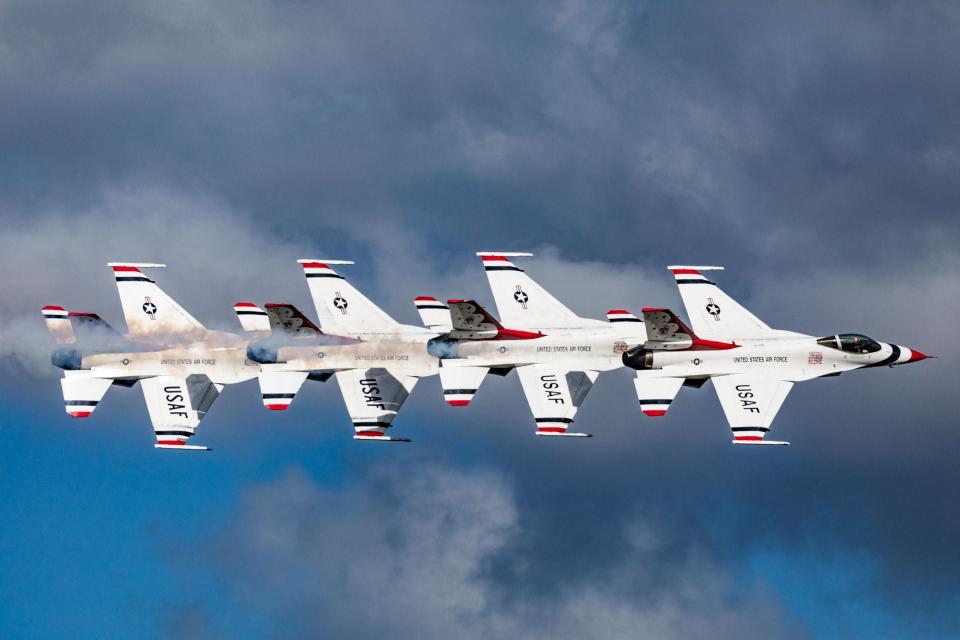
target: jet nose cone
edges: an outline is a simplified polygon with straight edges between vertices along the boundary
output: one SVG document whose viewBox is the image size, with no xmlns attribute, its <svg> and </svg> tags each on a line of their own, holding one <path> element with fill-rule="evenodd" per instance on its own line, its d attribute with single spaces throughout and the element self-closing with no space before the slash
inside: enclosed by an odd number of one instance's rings
<svg viewBox="0 0 960 640">
<path fill-rule="evenodd" d="M 916 362 L 932 357 L 925 354 L 915 349 L 909 348 L 910 354 L 911 354 L 909 358 L 906 362 Z"/>
</svg>

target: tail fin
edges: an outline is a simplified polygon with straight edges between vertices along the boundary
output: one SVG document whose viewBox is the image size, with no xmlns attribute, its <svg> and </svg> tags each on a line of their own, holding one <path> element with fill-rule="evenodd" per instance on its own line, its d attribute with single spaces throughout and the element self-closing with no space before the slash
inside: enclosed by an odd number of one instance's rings
<svg viewBox="0 0 960 640">
<path fill-rule="evenodd" d="M 89 417 L 96 408 L 113 381 L 109 379 L 71 376 L 70 371 L 61 381 L 66 413 L 73 417 L 80 418 Z"/>
<path fill-rule="evenodd" d="M 533 339 L 543 337 L 545 334 L 520 330 L 504 328 L 487 310 L 474 300 L 450 299 L 448 302 L 452 327 L 449 337 L 461 340 L 514 339 Z"/>
<path fill-rule="evenodd" d="M 74 343 L 76 339 L 67 311 L 61 306 L 48 305 L 41 309 L 47 329 L 53 337 L 56 343 L 61 345 Z"/>
<path fill-rule="evenodd" d="M 166 334 L 176 334 L 200 332 L 205 331 L 204 326 L 194 318 L 161 289 L 155 282 L 144 275 L 140 268 L 160 268 L 166 265 L 158 264 L 114 262 L 108 264 L 113 270 L 129 335 L 136 338 L 146 338 Z"/>
<path fill-rule="evenodd" d="M 477 252 L 482 260 L 500 317 L 506 325 L 524 328 L 551 328 L 580 327 L 591 321 L 580 318 L 550 294 L 511 261 L 510 257 L 524 257 L 534 255 L 529 253 Z"/>
<path fill-rule="evenodd" d="M 268 313 L 252 302 L 235 302 L 234 308 L 235 312 L 244 331 L 253 333 L 260 332 L 268 332 L 272 329 Z"/>
<path fill-rule="evenodd" d="M 353 261 L 333 260 L 302 259 L 297 262 L 302 264 L 311 294 L 322 326 L 329 332 L 350 335 L 366 333 L 388 333 L 397 332 L 401 325 L 394 320 L 331 268 L 330 265 L 353 264 Z"/>
<path fill-rule="evenodd" d="M 419 296 L 414 299 L 414 303 L 425 327 L 441 333 L 446 333 L 452 330 L 449 307 L 432 296 Z"/>
<path fill-rule="evenodd" d="M 700 272 L 711 270 L 722 270 L 722 267 L 673 265 L 668 267 L 674 274 L 686 311 L 694 330 L 706 339 L 743 339 L 760 338 L 779 334 L 730 297 Z"/>
</svg>

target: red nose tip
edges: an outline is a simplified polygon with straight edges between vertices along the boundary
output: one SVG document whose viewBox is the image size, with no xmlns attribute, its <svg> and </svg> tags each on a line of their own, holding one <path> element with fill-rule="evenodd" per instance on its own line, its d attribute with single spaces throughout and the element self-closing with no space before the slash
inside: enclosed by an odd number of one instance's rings
<svg viewBox="0 0 960 640">
<path fill-rule="evenodd" d="M 923 360 L 931 357 L 915 349 L 910 348 L 911 355 L 907 362 L 915 362 Z"/>
</svg>

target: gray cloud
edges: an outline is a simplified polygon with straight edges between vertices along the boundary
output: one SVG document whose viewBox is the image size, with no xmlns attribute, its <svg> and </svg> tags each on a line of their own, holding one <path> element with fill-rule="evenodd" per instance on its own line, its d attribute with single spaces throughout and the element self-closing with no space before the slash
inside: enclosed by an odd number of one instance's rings
<svg viewBox="0 0 960 640">
<path fill-rule="evenodd" d="M 106 185 L 148 183 L 215 192 L 231 204 L 252 211 L 285 236 L 363 226 L 365 235 L 392 219 L 423 229 L 435 224 L 478 242 L 502 242 L 505 232 L 526 242 L 545 237 L 577 256 L 627 260 L 645 252 L 665 262 L 677 251 L 670 238 L 682 237 L 685 250 L 714 261 L 762 260 L 768 265 L 790 250 L 812 258 L 879 263 L 894 251 L 957 241 L 952 209 L 958 194 L 949 173 L 957 151 L 954 83 L 956 10 L 945 4 L 918 9 L 909 3 L 819 5 L 637 5 L 633 3 L 544 3 L 506 9 L 485 5 L 445 7 L 426 2 L 362 7 L 324 3 L 230 3 L 179 4 L 159 12 L 147 4 L 96 4 L 79 10 L 61 2 L 6 3 L 3 93 L 8 96 L 0 133 L 8 151 L 0 176 L 10 208 L 26 216 L 39 201 L 96 202 Z M 423 232 L 434 241 L 451 237 L 439 230 Z"/>
<path fill-rule="evenodd" d="M 557 532 L 526 528 L 509 484 L 490 472 L 454 470 L 428 463 L 415 472 L 396 464 L 377 469 L 345 491 L 330 492 L 318 486 L 297 470 L 248 493 L 235 520 L 213 546 L 230 588 L 242 591 L 245 601 L 284 624 L 273 631 L 277 635 L 331 636 L 444 638 L 455 634 L 464 637 L 641 637 L 672 638 L 701 637 L 707 633 L 743 637 L 799 637 L 803 635 L 762 584 L 737 585 L 733 575 L 689 545 L 671 565 L 669 582 L 656 586 L 646 576 L 664 562 L 663 550 L 676 542 L 640 513 L 620 532 L 626 551 L 615 566 L 601 566 L 596 582 L 562 581 L 547 590 L 525 576 L 526 566 L 514 568 L 520 579 L 504 581 L 490 568 L 522 538 L 538 544 Z"/>
</svg>

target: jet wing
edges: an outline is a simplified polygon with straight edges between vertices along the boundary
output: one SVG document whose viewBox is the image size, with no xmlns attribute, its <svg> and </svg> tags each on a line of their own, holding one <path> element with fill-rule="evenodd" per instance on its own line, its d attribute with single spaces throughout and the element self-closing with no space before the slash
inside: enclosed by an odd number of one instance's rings
<svg viewBox="0 0 960 640">
<path fill-rule="evenodd" d="M 773 379 L 744 375 L 713 376 L 712 380 L 725 414 L 733 432 L 735 444 L 790 444 L 785 442 L 767 441 L 763 439 L 781 406 L 793 385 L 791 381 Z"/>
<path fill-rule="evenodd" d="M 383 368 L 370 368 L 336 372 L 335 376 L 342 392 L 345 404 L 355 429 L 354 439 L 396 441 L 410 441 L 406 438 L 390 437 L 385 434 L 394 419 L 417 382 L 418 378 L 393 372 Z"/>
<path fill-rule="evenodd" d="M 535 364 L 516 368 L 518 376 L 537 426 L 536 435 L 553 436 L 574 436 L 589 437 L 591 434 L 568 432 L 569 425 L 573 422 L 576 413 L 598 376 L 597 371 L 572 371 L 552 365 Z"/>
<path fill-rule="evenodd" d="M 206 450 L 208 447 L 187 445 L 187 441 L 194 435 L 195 430 L 222 390 L 222 385 L 214 384 L 206 375 L 195 374 L 187 376 L 162 376 L 141 379 L 141 386 L 156 436 L 156 447 L 168 449 L 189 449 Z"/>
</svg>

